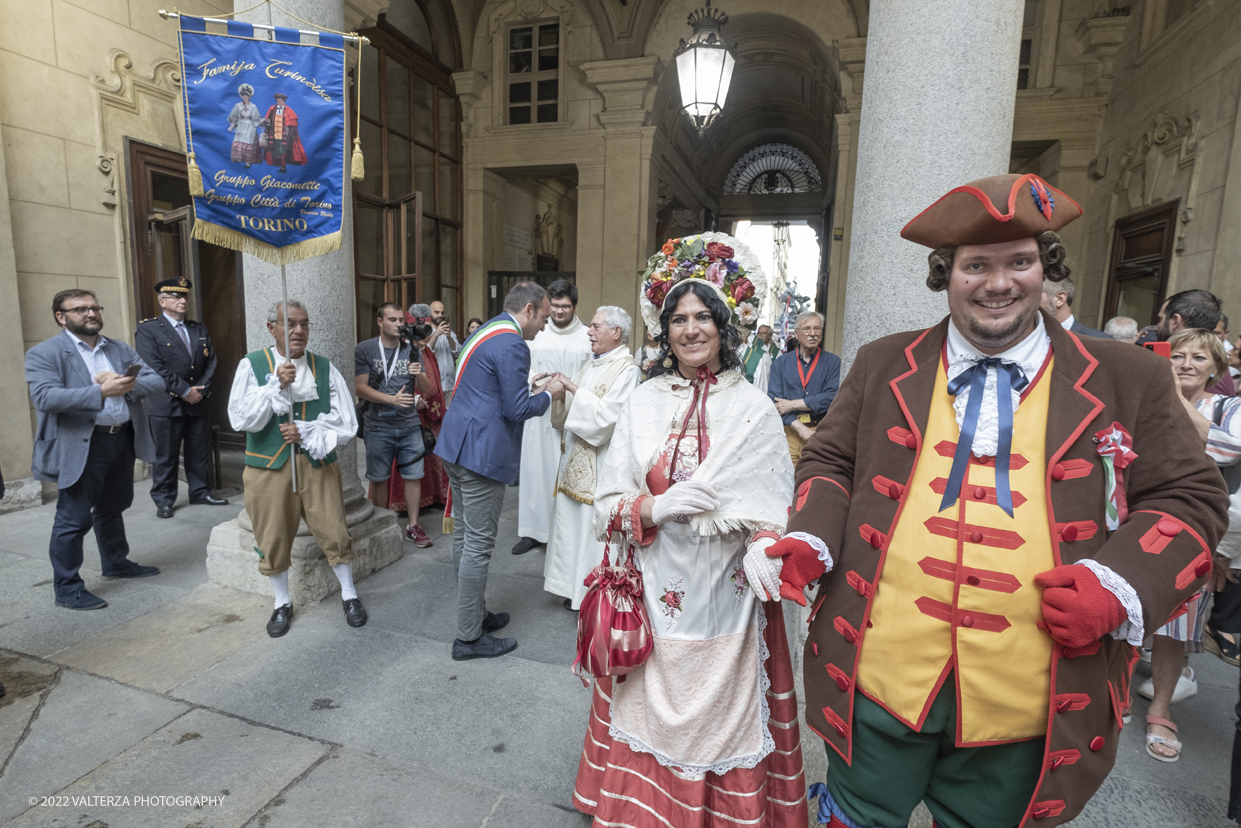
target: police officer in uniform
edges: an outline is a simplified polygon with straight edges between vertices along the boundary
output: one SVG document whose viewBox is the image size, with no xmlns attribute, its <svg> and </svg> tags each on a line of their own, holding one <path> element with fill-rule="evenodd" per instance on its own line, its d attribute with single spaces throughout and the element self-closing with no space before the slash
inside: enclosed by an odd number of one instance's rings
<svg viewBox="0 0 1241 828">
<path fill-rule="evenodd" d="M 158 282 L 155 286 L 162 314 L 139 323 L 136 334 L 136 349 L 143 360 L 163 378 L 168 393 L 151 395 L 144 400 L 156 452 L 151 493 L 159 518 L 172 518 L 178 489 L 178 454 L 183 442 L 190 500 L 192 504 L 226 505 L 229 500 L 213 497 L 207 482 L 208 449 L 210 436 L 209 412 L 206 401 L 216 365 L 216 356 L 207 329 L 202 323 L 186 318 L 190 282 L 183 278 Z"/>
</svg>

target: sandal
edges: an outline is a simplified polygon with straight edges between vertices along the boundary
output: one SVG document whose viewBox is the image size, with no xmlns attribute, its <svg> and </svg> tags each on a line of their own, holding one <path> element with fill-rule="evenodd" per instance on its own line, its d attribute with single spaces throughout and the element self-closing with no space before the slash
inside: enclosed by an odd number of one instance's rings
<svg viewBox="0 0 1241 828">
<path fill-rule="evenodd" d="M 1237 634 L 1217 631 L 1207 625 L 1202 642 L 1203 646 L 1206 651 L 1214 654 L 1226 663 L 1235 666 L 1241 665 L 1241 648 L 1237 640 Z"/>
<path fill-rule="evenodd" d="M 1169 739 L 1149 732 L 1149 726 L 1153 724 L 1165 727 L 1175 733 L 1179 732 L 1176 726 L 1172 721 L 1163 718 L 1147 715 L 1146 720 L 1148 728 L 1146 735 L 1146 752 L 1153 758 L 1164 763 L 1174 763 L 1178 761 L 1183 746 L 1181 742 L 1175 739 Z M 1151 749 L 1153 744 L 1161 744 L 1177 752 L 1172 756 L 1163 755 Z"/>
</svg>

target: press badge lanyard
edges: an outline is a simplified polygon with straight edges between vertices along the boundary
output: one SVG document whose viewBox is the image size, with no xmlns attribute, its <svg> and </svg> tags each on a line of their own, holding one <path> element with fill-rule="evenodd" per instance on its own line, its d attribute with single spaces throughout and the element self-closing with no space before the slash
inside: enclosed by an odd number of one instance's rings
<svg viewBox="0 0 1241 828">
<path fill-rule="evenodd" d="M 377 345 L 380 351 L 381 363 L 383 367 L 384 382 L 386 386 L 394 372 L 398 357 L 401 345 L 399 340 L 390 364 L 389 366 L 384 355 L 384 349 L 382 343 L 382 339 L 377 339 Z"/>
<path fill-rule="evenodd" d="M 802 361 L 799 353 L 797 357 L 797 365 L 799 376 L 803 390 L 805 393 L 809 380 L 812 376 L 822 351 L 821 349 L 817 349 L 814 360 L 811 363 L 808 374 L 802 371 Z"/>
</svg>

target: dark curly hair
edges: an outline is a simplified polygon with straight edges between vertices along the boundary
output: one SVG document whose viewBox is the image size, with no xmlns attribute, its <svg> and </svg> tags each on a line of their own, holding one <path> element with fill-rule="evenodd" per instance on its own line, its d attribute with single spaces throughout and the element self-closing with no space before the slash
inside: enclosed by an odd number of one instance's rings
<svg viewBox="0 0 1241 828">
<path fill-rule="evenodd" d="M 1039 257 L 1044 269 L 1044 279 L 1057 282 L 1070 278 L 1071 271 L 1067 261 L 1067 251 L 1058 234 L 1048 230 L 1037 237 Z M 926 284 L 932 291 L 940 292 L 947 289 L 957 247 L 949 246 L 936 249 L 928 255 L 929 271 Z"/>
<path fill-rule="evenodd" d="M 710 286 L 700 280 L 686 280 L 676 285 L 669 291 L 660 314 L 660 333 L 656 339 L 660 352 L 650 373 L 651 377 L 677 372 L 678 361 L 670 346 L 668 331 L 670 319 L 680 301 L 690 291 L 706 305 L 720 334 L 720 352 L 721 371 L 740 368 L 742 364 L 738 351 L 741 343 L 740 334 L 731 323 L 732 311 Z M 663 367 L 664 359 L 671 359 L 671 367 Z"/>
</svg>

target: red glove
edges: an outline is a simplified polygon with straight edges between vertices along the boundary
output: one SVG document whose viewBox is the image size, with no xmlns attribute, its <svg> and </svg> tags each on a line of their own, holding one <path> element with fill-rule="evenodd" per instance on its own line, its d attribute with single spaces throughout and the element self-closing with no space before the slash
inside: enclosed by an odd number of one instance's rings
<svg viewBox="0 0 1241 828">
<path fill-rule="evenodd" d="M 803 606 L 808 605 L 804 593 L 806 586 L 816 581 L 827 571 L 824 563 L 819 560 L 817 552 L 806 542 L 796 538 L 784 538 L 767 548 L 766 553 L 769 557 L 782 558 L 780 597 L 792 600 Z"/>
<path fill-rule="evenodd" d="M 1126 619 L 1126 611 L 1117 597 L 1103 586 L 1093 571 L 1084 565 L 1075 564 L 1060 566 L 1036 576 L 1035 583 L 1044 588 L 1042 602 L 1043 626 L 1054 640 L 1066 647 L 1085 647 L 1118 628 Z"/>
</svg>

